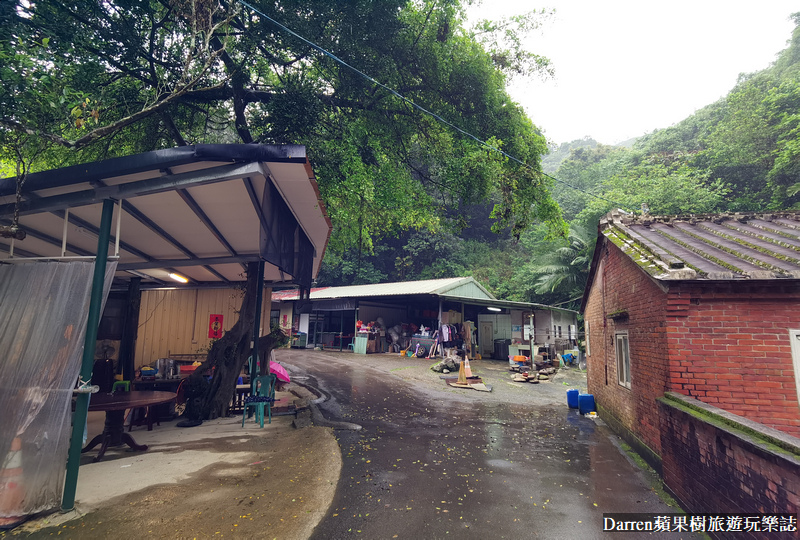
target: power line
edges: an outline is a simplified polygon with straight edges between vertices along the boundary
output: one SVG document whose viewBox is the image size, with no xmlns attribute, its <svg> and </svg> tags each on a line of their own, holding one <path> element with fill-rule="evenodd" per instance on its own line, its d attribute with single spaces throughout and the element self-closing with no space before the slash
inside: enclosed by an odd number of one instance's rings
<svg viewBox="0 0 800 540">
<path fill-rule="evenodd" d="M 553 180 L 577 191 L 620 207 L 625 206 L 606 198 L 586 191 L 541 171 L 537 171 L 528 164 L 479 138 L 433 112 L 417 104 L 399 93 L 395 90 L 381 83 L 362 71 L 344 61 L 337 56 L 278 22 L 244 0 L 236 0 L 242 5 L 265 19 L 282 30 L 300 40 L 319 52 L 393 95 L 405 103 L 444 124 L 485 147 L 504 156 L 510 160 Z"/>
<path fill-rule="evenodd" d="M 550 304 L 553 306 L 558 306 L 579 300 L 583 297 L 581 296 L 569 300 L 554 304 Z"/>
</svg>

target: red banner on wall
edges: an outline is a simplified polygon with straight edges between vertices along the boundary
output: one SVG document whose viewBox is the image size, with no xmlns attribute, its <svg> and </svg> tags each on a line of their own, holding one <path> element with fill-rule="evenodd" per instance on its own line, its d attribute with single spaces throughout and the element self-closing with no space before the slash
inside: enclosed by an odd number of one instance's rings
<svg viewBox="0 0 800 540">
<path fill-rule="evenodd" d="M 223 314 L 211 314 L 210 316 L 208 337 L 212 339 L 218 339 L 222 337 L 223 331 Z"/>
</svg>

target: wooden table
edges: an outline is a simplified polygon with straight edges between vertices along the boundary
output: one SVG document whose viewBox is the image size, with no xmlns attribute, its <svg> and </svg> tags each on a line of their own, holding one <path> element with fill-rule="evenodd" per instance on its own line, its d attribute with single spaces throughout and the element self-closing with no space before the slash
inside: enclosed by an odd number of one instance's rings
<svg viewBox="0 0 800 540">
<path fill-rule="evenodd" d="M 147 450 L 147 445 L 138 445 L 130 434 L 124 432 L 124 426 L 125 410 L 133 408 L 146 407 L 170 402 L 176 398 L 176 394 L 172 392 L 156 391 L 133 391 L 129 392 L 105 393 L 93 394 L 90 399 L 88 411 L 106 411 L 106 418 L 103 433 L 93 438 L 86 447 L 82 449 L 82 453 L 89 451 L 101 443 L 100 451 L 93 461 L 96 462 L 101 460 L 107 448 L 127 444 L 132 450 L 143 451 Z"/>
<path fill-rule="evenodd" d="M 161 391 L 176 392 L 181 382 L 189 376 L 187 375 L 176 378 L 144 380 L 136 378 L 132 382 L 132 390 L 143 391 Z M 92 400 L 95 399 L 93 395 Z"/>
<path fill-rule="evenodd" d="M 180 384 L 190 376 L 187 374 L 176 378 L 154 379 L 148 380 L 134 379 L 131 383 L 131 389 L 138 391 L 162 391 L 180 393 Z M 148 425 L 148 430 L 151 430 L 152 421 L 169 421 L 176 417 L 175 407 L 176 403 L 165 403 L 152 408 L 153 413 L 149 422 L 137 415 L 136 409 L 131 415 L 131 426 Z"/>
</svg>

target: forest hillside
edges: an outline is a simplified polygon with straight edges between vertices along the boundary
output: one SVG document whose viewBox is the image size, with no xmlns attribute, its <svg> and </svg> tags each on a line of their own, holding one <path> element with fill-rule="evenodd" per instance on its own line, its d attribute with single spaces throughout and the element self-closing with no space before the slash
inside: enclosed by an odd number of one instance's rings
<svg viewBox="0 0 800 540">
<path fill-rule="evenodd" d="M 650 133 L 625 146 L 606 146 L 588 138 L 562 144 L 542 158 L 542 169 L 551 176 L 550 189 L 570 227 L 566 238 L 549 239 L 546 228 L 535 225 L 524 231 L 517 242 L 507 234 L 492 235 L 484 218 L 468 218 L 463 231 L 447 233 L 412 232 L 376 245 L 374 254 L 360 259 L 359 280 L 392 280 L 474 275 L 497 296 L 508 299 L 577 307 L 584 287 L 599 218 L 615 207 L 638 213 L 644 204 L 652 214 L 686 214 L 690 213 L 800 210 L 800 14 L 795 14 L 795 29 L 788 46 L 767 69 L 742 75 L 733 89 L 722 99 L 707 106 L 673 126 Z M 328 284 L 344 283 L 351 279 L 355 257 L 329 258 L 321 280 Z M 486 208 L 476 208 L 473 216 L 487 216 Z"/>
<path fill-rule="evenodd" d="M 766 70 L 743 75 L 727 96 L 677 124 L 613 148 L 587 138 L 548 148 L 548 140 L 507 92 L 510 80 L 551 75 L 550 60 L 523 48 L 524 37 L 547 21 L 547 9 L 495 20 L 470 21 L 465 11 L 471 0 L 387 0 L 355 3 L 330 0 L 289 0 L 246 3 L 186 2 L 79 2 L 10 0 L 0 2 L 0 176 L 15 178 L 18 203 L 28 173 L 177 146 L 216 143 L 305 145 L 333 228 L 317 284 L 328 286 L 473 275 L 499 298 L 576 307 L 583 291 L 599 218 L 613 208 L 662 214 L 792 209 L 800 205 L 800 31 L 796 27 L 789 45 Z M 20 214 L 0 220 L 1 227 L 13 229 Z"/>
</svg>

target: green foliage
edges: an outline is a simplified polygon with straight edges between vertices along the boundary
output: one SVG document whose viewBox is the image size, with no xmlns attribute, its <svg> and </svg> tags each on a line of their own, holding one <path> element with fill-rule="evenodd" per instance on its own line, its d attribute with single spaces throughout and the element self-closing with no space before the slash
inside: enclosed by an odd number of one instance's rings
<svg viewBox="0 0 800 540">
<path fill-rule="evenodd" d="M 551 146 L 547 155 L 542 158 L 542 168 L 544 172 L 551 174 L 555 173 L 563 161 L 570 157 L 573 150 L 582 149 L 591 149 L 597 147 L 598 143 L 593 138 L 585 137 L 586 138 L 576 140 L 566 143 L 562 143 L 557 146 Z"/>
<path fill-rule="evenodd" d="M 513 242 L 510 226 L 494 242 L 476 233 L 480 220 L 462 211 L 464 199 L 491 192 L 491 187 L 481 182 L 460 183 L 465 175 L 489 178 L 502 174 L 508 163 L 444 132 L 434 147 L 440 154 L 425 153 L 422 148 L 415 148 L 413 169 L 423 178 L 427 195 L 452 211 L 422 234 L 401 233 L 397 245 L 379 244 L 386 249 L 381 256 L 362 259 L 392 280 L 443 277 L 460 271 L 473 276 L 500 298 L 551 304 L 569 302 L 565 306 L 575 307 L 584 287 L 598 219 L 616 207 L 638 212 L 646 205 L 650 213 L 669 215 L 789 207 L 796 202 L 800 191 L 797 164 L 800 94 L 797 81 L 798 68 L 784 60 L 789 52 L 782 53 L 774 69 L 744 77 L 726 98 L 710 105 L 672 127 L 644 136 L 631 148 L 603 146 L 591 140 L 574 141 L 558 148 L 558 168 L 552 175 L 559 180 L 546 185 L 570 222 L 569 233 L 559 237 L 558 228 L 535 225 L 522 229 L 518 242 Z M 461 238 L 476 234 L 473 240 L 448 239 L 445 250 L 438 247 L 447 223 L 463 228 Z M 391 261 L 391 265 L 380 265 L 380 257 Z M 497 198 L 503 197 L 502 188 L 494 192 Z M 420 254 L 437 253 L 433 260 Z M 496 138 L 494 145 L 509 144 Z"/>
<path fill-rule="evenodd" d="M 605 147 L 590 140 L 576 141 L 562 146 L 546 159 L 547 167 L 558 167 L 552 175 L 562 181 L 552 184 L 553 196 L 571 222 L 568 240 L 549 240 L 547 231 L 534 227 L 523 233 L 518 246 L 496 248 L 511 257 L 514 270 L 504 285 L 509 298 L 546 303 L 561 303 L 580 296 L 592 251 L 590 240 L 600 217 L 616 207 L 639 213 L 645 204 L 652 214 L 672 215 L 731 211 L 800 208 L 800 56 L 800 13 L 794 17 L 798 25 L 789 48 L 781 53 L 773 66 L 761 72 L 742 76 L 739 82 L 724 99 L 709 105 L 676 125 L 650 134 L 638 140 L 633 148 Z M 589 231 L 588 237 L 578 231 Z"/>
<path fill-rule="evenodd" d="M 611 177 L 603 185 L 603 199 L 592 199 L 578 216 L 579 220 L 586 222 L 597 222 L 600 217 L 616 207 L 632 210 L 641 209 L 643 204 L 647 207 L 650 213 L 658 215 L 676 215 L 692 213 L 709 213 L 724 210 L 727 192 L 726 188 L 721 181 L 710 181 L 707 173 L 696 170 L 684 164 L 667 164 L 650 161 L 625 169 L 622 173 Z"/>
<path fill-rule="evenodd" d="M 589 138 L 564 144 L 545 158 L 544 168 L 560 181 L 552 181 L 542 174 L 540 157 L 548 152 L 545 139 L 504 89 L 509 77 L 550 74 L 549 60 L 523 49 L 523 37 L 551 15 L 542 11 L 465 28 L 462 1 L 402 0 L 338 2 L 330 0 L 253 2 L 260 10 L 423 107 L 522 161 L 511 160 L 449 127 L 240 6 L 196 0 L 165 2 L 22 1 L 0 2 L 0 162 L 17 173 L 183 144 L 221 142 L 299 143 L 307 147 L 334 229 L 318 282 L 329 285 L 472 275 L 500 298 L 558 304 L 580 294 L 598 218 L 615 207 L 638 212 L 645 204 L 654 215 L 797 208 L 800 202 L 800 14 L 789 46 L 766 71 L 741 76 L 731 93 L 679 123 L 641 138 L 630 148 L 602 146 Z"/>
<path fill-rule="evenodd" d="M 526 76 L 532 74 L 552 76 L 553 74 L 549 59 L 526 50 L 522 40 L 523 36 L 538 28 L 554 14 L 556 10 L 548 10 L 543 9 L 496 20 L 480 20 L 472 30 L 472 35 L 490 54 L 495 65 L 507 74 Z"/>
<path fill-rule="evenodd" d="M 533 244 L 533 256 L 521 266 L 513 281 L 522 294 L 521 300 L 545 303 L 557 303 L 569 308 L 576 309 L 584 290 L 596 238 L 595 229 L 576 223 L 571 223 L 568 237 L 559 241 L 544 242 L 534 236 L 529 239 Z"/>
<path fill-rule="evenodd" d="M 548 60 L 523 50 L 522 39 L 546 14 L 534 13 L 466 30 L 462 2 L 387 0 L 381 2 L 316 0 L 252 1 L 260 11 L 428 110 L 519 158 L 524 165 L 506 159 L 414 107 L 239 4 L 189 0 L 165 2 L 13 1 L 2 3 L 0 37 L 0 139 L 12 141 L 1 148 L 0 161 L 19 159 L 9 148 L 26 148 L 19 135 L 36 138 L 47 144 L 33 168 L 44 168 L 185 144 L 225 142 L 294 143 L 306 145 L 335 229 L 328 248 L 333 258 L 353 251 L 359 262 L 375 250 L 376 241 L 416 230 L 435 231 L 463 227 L 462 205 L 492 201 L 495 230 L 519 234 L 537 220 L 563 230 L 560 212 L 539 175 L 539 156 L 546 151 L 544 138 L 504 90 L 508 74 L 547 73 Z M 356 279 L 360 271 L 344 272 Z"/>
<path fill-rule="evenodd" d="M 464 276 L 466 270 L 465 261 L 465 249 L 464 242 L 454 234 L 444 232 L 437 234 L 421 232 L 412 235 L 406 243 L 403 250 L 406 255 L 400 260 L 401 266 L 406 272 L 406 277 L 412 277 L 416 279 L 434 279 Z"/>
<path fill-rule="evenodd" d="M 800 76 L 795 75 L 794 80 L 787 81 L 776 88 L 772 88 L 763 101 L 769 112 L 769 120 L 779 133 L 775 145 L 773 166 L 767 174 L 767 184 L 773 191 L 773 206 L 800 207 L 800 198 L 796 197 L 800 189 Z"/>
<path fill-rule="evenodd" d="M 574 148 L 567 159 L 563 160 L 555 175 L 560 181 L 553 184 L 553 197 L 561 206 L 565 219 L 572 220 L 578 215 L 599 196 L 603 196 L 603 189 L 604 183 L 607 179 L 619 174 L 630 164 L 633 154 L 625 149 L 601 145 L 589 146 Z"/>
</svg>

